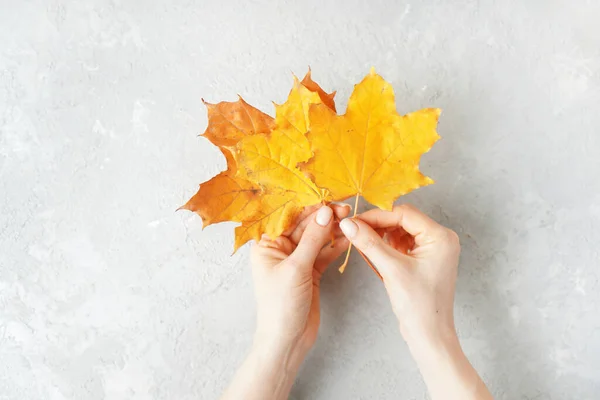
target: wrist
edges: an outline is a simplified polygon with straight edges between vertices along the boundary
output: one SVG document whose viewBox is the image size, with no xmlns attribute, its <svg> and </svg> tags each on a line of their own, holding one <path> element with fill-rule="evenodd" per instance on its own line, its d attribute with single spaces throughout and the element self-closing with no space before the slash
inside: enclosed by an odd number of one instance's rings
<svg viewBox="0 0 600 400">
<path fill-rule="evenodd" d="M 488 399 L 492 398 L 483 382 L 468 360 L 461 346 L 456 331 L 453 329 L 442 334 L 424 336 L 421 340 L 413 337 L 406 341 L 428 387 L 432 399 Z"/>
<path fill-rule="evenodd" d="M 401 332 L 413 356 L 419 361 L 419 358 L 431 358 L 438 354 L 445 354 L 450 352 L 455 353 L 458 351 L 462 352 L 457 334 L 453 325 L 445 325 L 432 328 L 415 329 L 401 328 Z"/>
<path fill-rule="evenodd" d="M 420 337 L 412 336 L 406 339 L 410 351 L 422 374 L 431 390 L 432 382 L 438 381 L 445 376 L 454 376 L 462 367 L 467 361 L 455 330 L 446 330 L 444 331 L 438 331 L 434 334 L 424 334 Z"/>
<path fill-rule="evenodd" d="M 260 358 L 263 362 L 274 365 L 286 370 L 297 370 L 307 354 L 308 350 L 304 348 L 298 339 L 294 338 L 288 338 L 280 336 L 266 335 L 258 333 L 255 336 L 252 348 L 251 353 Z"/>
</svg>

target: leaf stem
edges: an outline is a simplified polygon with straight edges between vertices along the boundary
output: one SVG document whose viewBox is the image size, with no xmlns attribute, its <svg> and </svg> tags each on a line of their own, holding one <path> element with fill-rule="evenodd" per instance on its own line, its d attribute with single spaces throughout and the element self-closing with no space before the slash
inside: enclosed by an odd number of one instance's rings
<svg viewBox="0 0 600 400">
<path fill-rule="evenodd" d="M 368 265 L 381 281 L 384 281 L 381 275 L 364 253 L 357 249 L 359 253 Z M 348 263 L 352 247 L 351 243 L 348 248 L 344 262 L 339 269 L 340 273 L 343 273 Z M 358 210 L 358 206 L 360 195 L 361 194 L 357 194 L 355 201 L 354 209 L 353 218 L 356 217 Z"/>
<path fill-rule="evenodd" d="M 352 249 L 352 244 L 350 243 L 347 251 L 345 259 L 343 263 L 339 268 L 340 273 L 343 273 L 349 261 L 350 254 Z M 355 200 L 353 218 L 356 217 L 357 213 L 360 196 L 360 194 L 357 194 Z M 364 256 L 362 257 L 366 260 Z"/>
</svg>

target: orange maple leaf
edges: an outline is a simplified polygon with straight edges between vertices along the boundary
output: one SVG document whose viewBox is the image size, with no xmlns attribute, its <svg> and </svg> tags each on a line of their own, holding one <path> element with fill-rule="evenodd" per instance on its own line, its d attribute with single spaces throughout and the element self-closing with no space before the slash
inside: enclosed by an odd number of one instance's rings
<svg viewBox="0 0 600 400">
<path fill-rule="evenodd" d="M 231 149 L 245 136 L 268 132 L 276 125 L 273 118 L 248 104 L 240 96 L 237 102 L 221 102 L 217 104 L 213 104 L 203 101 L 207 108 L 208 118 L 208 126 L 203 136 L 220 148 L 226 160 L 227 169 L 201 185 L 197 193 L 184 205 L 179 208 L 195 212 L 202 218 L 203 228 L 214 223 L 227 221 L 240 222 L 244 221 L 256 212 L 255 202 L 259 201 L 262 188 L 256 184 L 237 176 L 237 165 Z"/>
<path fill-rule="evenodd" d="M 184 205 L 179 208 L 196 212 L 202 219 L 204 227 L 217 223 L 226 221 L 241 222 L 247 219 L 256 213 L 256 204 L 259 200 L 263 190 L 260 186 L 242 178 L 236 177 L 237 166 L 234 158 L 227 148 L 221 148 L 227 162 L 227 170 L 220 173 L 208 181 L 201 184 L 197 193 Z"/>
<path fill-rule="evenodd" d="M 248 104 L 240 96 L 237 102 L 221 102 L 217 104 L 212 104 L 202 100 L 207 108 L 208 118 L 208 126 L 203 135 L 215 145 L 221 147 L 234 146 L 245 136 L 271 132 L 275 125 L 273 118 Z"/>
</svg>

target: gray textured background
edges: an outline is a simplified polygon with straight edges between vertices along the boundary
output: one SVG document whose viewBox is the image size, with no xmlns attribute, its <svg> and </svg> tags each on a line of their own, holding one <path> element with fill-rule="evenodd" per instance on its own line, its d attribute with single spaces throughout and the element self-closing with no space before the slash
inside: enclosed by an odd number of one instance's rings
<svg viewBox="0 0 600 400">
<path fill-rule="evenodd" d="M 498 399 L 598 399 L 600 388 L 600 276 L 598 246 L 600 242 L 600 3 L 596 1 L 337 1 L 227 2 L 213 1 L 0 1 L 0 400 L 51 399 L 212 399 L 222 391 L 251 343 L 254 315 L 247 246 L 231 258 L 232 223 L 201 230 L 201 219 L 190 213 L 173 211 L 225 165 L 217 150 L 197 135 L 207 126 L 202 101 L 233 100 L 238 92 L 249 102 L 272 114 L 271 101 L 283 102 L 291 84 L 291 71 L 302 76 L 310 64 L 315 78 L 328 90 L 338 89 L 338 108 L 343 111 L 352 88 L 373 66 L 394 85 L 401 114 L 431 105 L 444 109 L 438 130 L 443 138 L 422 161 L 422 169 L 438 182 L 405 198 L 460 233 L 463 249 L 456 304 L 457 322 L 464 348 Z M 299 399 L 423 399 L 425 388 L 399 334 L 381 283 L 356 255 L 344 276 L 331 269 L 324 279 L 323 321 L 320 339 L 300 375 L 291 397 Z"/>
</svg>

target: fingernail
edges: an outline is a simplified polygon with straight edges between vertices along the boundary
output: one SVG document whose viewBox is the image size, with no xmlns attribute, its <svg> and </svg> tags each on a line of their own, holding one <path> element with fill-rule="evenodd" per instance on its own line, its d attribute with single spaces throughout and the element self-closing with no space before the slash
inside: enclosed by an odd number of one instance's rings
<svg viewBox="0 0 600 400">
<path fill-rule="evenodd" d="M 351 210 L 352 210 L 352 206 L 349 204 L 341 202 L 332 202 L 332 204 L 333 204 L 344 207 L 349 208 Z"/>
<path fill-rule="evenodd" d="M 341 230 L 347 238 L 351 239 L 357 234 L 358 228 L 357 224 L 349 218 L 345 218 L 347 219 L 342 220 L 339 225 Z"/>
<path fill-rule="evenodd" d="M 328 225 L 332 218 L 333 212 L 331 208 L 327 206 L 322 206 L 318 211 L 316 215 L 316 223 L 323 227 Z"/>
</svg>

